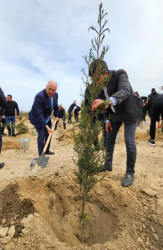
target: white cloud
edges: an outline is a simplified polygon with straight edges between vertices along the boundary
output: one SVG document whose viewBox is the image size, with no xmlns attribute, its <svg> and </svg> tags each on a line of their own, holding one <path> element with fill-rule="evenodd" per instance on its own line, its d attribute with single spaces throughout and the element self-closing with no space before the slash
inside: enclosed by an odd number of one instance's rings
<svg viewBox="0 0 163 250">
<path fill-rule="evenodd" d="M 47 81 L 51 79 L 57 81 L 59 85 L 58 91 L 59 95 L 59 102 L 67 108 L 75 98 L 80 105 L 80 93 L 84 86 L 81 79 L 82 77 L 81 68 L 86 66 L 82 56 L 88 53 L 91 44 L 90 40 L 94 37 L 94 32 L 88 32 L 88 28 L 92 25 L 97 26 L 98 9 L 100 1 L 94 0 L 89 1 L 85 0 L 62 0 L 58 1 L 50 0 L 0 0 L 0 28 L 1 32 L 0 43 L 0 83 L 2 88 L 6 94 L 11 93 L 19 105 L 21 110 L 29 110 L 32 106 L 34 95 L 46 86 Z M 163 39 L 163 19 L 162 14 L 163 4 L 162 0 L 138 0 L 134 1 L 124 0 L 125 1 L 117 0 L 113 1 L 109 0 L 103 0 L 103 6 L 108 15 L 108 23 L 111 33 L 105 38 L 105 43 L 109 44 L 110 49 L 106 57 L 110 69 L 124 68 L 127 72 L 134 90 L 138 90 L 140 94 L 147 95 L 152 87 L 156 87 L 162 85 L 162 69 L 163 53 L 162 49 Z"/>
</svg>

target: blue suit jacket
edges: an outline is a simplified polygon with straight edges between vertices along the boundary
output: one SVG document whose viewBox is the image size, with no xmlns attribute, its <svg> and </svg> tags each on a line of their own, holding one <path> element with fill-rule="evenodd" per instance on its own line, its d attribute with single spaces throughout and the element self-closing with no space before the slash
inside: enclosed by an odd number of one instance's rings
<svg viewBox="0 0 163 250">
<path fill-rule="evenodd" d="M 45 127 L 47 124 L 46 120 L 51 114 L 52 110 L 50 101 L 45 89 L 41 91 L 35 96 L 35 97 L 33 105 L 30 113 L 29 114 L 29 119 L 32 124 L 37 128 Z M 55 117 L 58 117 L 58 93 L 55 93 L 53 96 L 53 112 Z"/>
</svg>

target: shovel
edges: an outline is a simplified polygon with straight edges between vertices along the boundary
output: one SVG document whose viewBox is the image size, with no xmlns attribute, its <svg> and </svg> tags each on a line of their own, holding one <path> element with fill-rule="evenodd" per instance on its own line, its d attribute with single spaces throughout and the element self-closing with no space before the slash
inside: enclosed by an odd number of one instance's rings
<svg viewBox="0 0 163 250">
<path fill-rule="evenodd" d="M 45 145 L 43 149 L 43 151 L 40 157 L 38 158 L 34 158 L 31 164 L 30 165 L 30 170 L 35 174 L 36 174 L 42 171 L 46 166 L 48 162 L 49 158 L 50 157 L 45 157 L 45 153 L 47 149 L 49 143 L 52 136 L 52 134 L 54 130 L 56 121 L 54 121 L 54 123 L 52 127 L 52 131 L 49 135 Z"/>
</svg>

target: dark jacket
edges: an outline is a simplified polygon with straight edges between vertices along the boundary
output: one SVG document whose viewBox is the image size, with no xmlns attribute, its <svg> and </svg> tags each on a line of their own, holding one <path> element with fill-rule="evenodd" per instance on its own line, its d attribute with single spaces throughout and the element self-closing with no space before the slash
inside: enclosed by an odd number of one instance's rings
<svg viewBox="0 0 163 250">
<path fill-rule="evenodd" d="M 64 108 L 60 110 L 59 110 L 58 114 L 58 118 L 63 118 L 61 119 L 65 120 L 65 109 Z"/>
<path fill-rule="evenodd" d="M 148 100 L 149 98 L 147 105 L 146 106 L 146 110 L 147 108 L 150 118 L 151 116 L 151 112 L 152 106 L 156 97 L 159 95 L 154 89 L 149 96 L 148 94 Z"/>
<path fill-rule="evenodd" d="M 7 101 L 5 108 L 5 116 L 15 116 L 15 110 L 16 110 L 18 117 L 19 115 L 19 111 L 18 104 L 14 101 L 10 101 L 12 102 Z"/>
<path fill-rule="evenodd" d="M 1 116 L 5 115 L 4 111 L 6 110 L 4 109 L 6 104 L 7 103 L 6 98 L 1 88 L 0 89 L 0 116 Z"/>
<path fill-rule="evenodd" d="M 77 108 L 78 106 L 74 103 L 72 104 L 71 104 L 68 110 L 69 113 L 71 113 L 76 105 Z"/>
<path fill-rule="evenodd" d="M 117 120 L 124 122 L 128 124 L 134 124 L 142 114 L 142 111 L 139 98 L 136 96 L 129 82 L 129 80 L 127 74 L 124 70 L 121 69 L 117 71 L 110 71 L 111 77 L 110 81 L 108 83 L 107 89 L 109 98 L 110 96 L 115 97 L 117 101 L 117 105 L 114 106 L 116 113 L 113 113 L 109 107 L 108 111 L 111 115 L 111 121 L 119 121 Z"/>
<path fill-rule="evenodd" d="M 30 113 L 29 114 L 29 119 L 32 124 L 37 128 L 45 127 L 47 124 L 46 119 L 50 116 L 52 111 L 51 106 L 50 100 L 48 95 L 47 94 L 45 89 L 44 89 L 35 96 L 34 102 Z M 53 96 L 53 112 L 55 117 L 58 117 L 58 96 L 57 91 Z"/>
<path fill-rule="evenodd" d="M 153 120 L 153 118 L 157 120 L 158 121 L 160 121 L 160 116 L 161 114 L 163 119 L 163 94 L 159 94 L 154 100 L 151 108 L 151 120 Z"/>
<path fill-rule="evenodd" d="M 81 109 L 81 107 L 76 107 L 74 110 L 74 115 L 77 116 L 78 116 L 79 112 Z"/>
</svg>

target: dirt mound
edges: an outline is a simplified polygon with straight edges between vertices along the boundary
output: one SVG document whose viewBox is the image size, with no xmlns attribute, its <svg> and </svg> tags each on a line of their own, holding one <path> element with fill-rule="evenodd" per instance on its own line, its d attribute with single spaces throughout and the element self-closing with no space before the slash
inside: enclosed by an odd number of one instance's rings
<svg viewBox="0 0 163 250">
<path fill-rule="evenodd" d="M 20 143 L 17 141 L 4 141 L 2 145 L 2 150 L 15 149 L 20 149 Z"/>
<path fill-rule="evenodd" d="M 1 225 L 3 221 L 3 227 L 9 227 L 14 224 L 18 230 L 18 233 L 20 233 L 20 228 L 22 229 L 21 223 L 20 223 L 23 218 L 28 216 L 30 214 L 35 212 L 35 209 L 30 199 L 24 198 L 26 199 L 21 200 L 19 195 L 18 192 L 18 185 L 16 184 L 11 184 L 7 186 L 0 192 L 0 219 Z"/>
<path fill-rule="evenodd" d="M 72 132 L 72 130 L 67 130 L 63 132 L 60 136 L 56 138 L 60 143 L 61 141 L 61 145 L 73 144 L 72 143 L 74 142 Z"/>
</svg>

